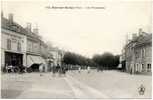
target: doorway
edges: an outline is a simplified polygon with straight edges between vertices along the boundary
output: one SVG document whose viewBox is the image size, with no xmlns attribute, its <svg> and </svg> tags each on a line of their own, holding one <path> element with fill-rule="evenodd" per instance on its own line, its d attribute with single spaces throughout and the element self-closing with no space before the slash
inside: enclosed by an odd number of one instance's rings
<svg viewBox="0 0 153 100">
<path fill-rule="evenodd" d="M 9 52 L 5 52 L 5 65 L 19 66 L 22 66 L 23 64 L 23 54 L 13 53 Z"/>
</svg>

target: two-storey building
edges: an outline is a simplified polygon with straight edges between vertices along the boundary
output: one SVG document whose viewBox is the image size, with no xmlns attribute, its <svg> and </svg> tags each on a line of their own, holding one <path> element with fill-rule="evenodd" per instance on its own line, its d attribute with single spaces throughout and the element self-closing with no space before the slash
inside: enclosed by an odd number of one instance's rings
<svg viewBox="0 0 153 100">
<path fill-rule="evenodd" d="M 153 35 L 144 33 L 139 36 L 137 41 L 138 41 L 135 46 L 134 49 L 136 50 L 134 51 L 135 57 L 135 72 L 151 72 L 152 56 L 152 36 Z"/>
<path fill-rule="evenodd" d="M 141 30 L 143 29 L 140 29 L 139 32 L 138 36 L 135 34 L 133 34 L 133 38 L 125 45 L 124 50 L 125 51 L 123 55 L 125 56 L 126 70 L 128 72 L 133 73 L 131 74 L 136 73 L 144 73 L 142 72 L 147 73 L 145 72 L 150 73 L 151 73 L 151 64 L 152 60 L 151 62 L 152 56 L 152 34 L 146 33 Z"/>
<path fill-rule="evenodd" d="M 26 31 L 28 32 L 28 33 L 26 37 L 26 51 L 27 67 L 33 66 L 37 69 L 39 69 L 39 65 L 42 64 L 46 65 L 44 64 L 46 64 L 45 58 L 42 57 L 43 53 L 42 55 L 42 49 L 45 49 L 45 48 L 43 48 L 42 47 L 42 43 L 43 45 L 43 47 L 44 47 L 44 44 L 43 43 L 40 36 L 38 35 L 38 31 L 37 27 L 35 30 L 34 28 L 32 32 L 31 27 L 31 23 L 27 23 Z"/>
</svg>

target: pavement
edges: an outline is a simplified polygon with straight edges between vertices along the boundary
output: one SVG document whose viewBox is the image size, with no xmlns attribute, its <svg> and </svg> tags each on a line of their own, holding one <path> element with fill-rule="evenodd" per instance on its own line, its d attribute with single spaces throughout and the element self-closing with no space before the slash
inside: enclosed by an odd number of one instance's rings
<svg viewBox="0 0 153 100">
<path fill-rule="evenodd" d="M 140 99 L 151 98 L 152 95 L 151 90 L 151 76 L 141 75 L 130 75 L 130 74 L 117 71 L 109 71 L 97 72 L 96 70 L 92 70 L 89 74 L 86 70 L 82 70 L 80 74 L 78 71 L 71 71 L 67 72 L 66 76 L 59 76 L 57 73 L 54 77 L 51 72 L 50 74 L 49 72 L 45 73 L 35 73 L 15 74 L 2 74 L 1 77 L 1 90 L 2 98 L 24 98 L 22 99 L 31 98 L 29 99 L 38 98 L 43 98 L 62 99 L 60 98 L 69 99 L 99 99 L 104 98 L 102 99 L 119 98 L 121 99 L 126 98 L 131 98 Z M 144 95 L 139 95 L 138 89 L 141 84 L 143 84 L 145 88 L 145 90 Z"/>
<path fill-rule="evenodd" d="M 104 94 L 109 98 L 115 98 L 113 99 L 120 98 L 124 99 L 127 98 L 137 98 L 135 99 L 151 98 L 152 96 L 152 76 L 144 75 L 131 75 L 127 73 L 123 72 L 116 71 L 112 70 L 113 71 L 104 71 L 102 72 L 92 71 L 89 73 L 86 72 L 88 71 L 82 71 L 82 72 L 78 74 L 77 70 L 68 74 L 73 77 L 75 79 L 91 87 Z M 139 88 L 141 85 L 142 84 L 144 86 L 145 90 L 144 95 L 139 95 Z"/>
</svg>

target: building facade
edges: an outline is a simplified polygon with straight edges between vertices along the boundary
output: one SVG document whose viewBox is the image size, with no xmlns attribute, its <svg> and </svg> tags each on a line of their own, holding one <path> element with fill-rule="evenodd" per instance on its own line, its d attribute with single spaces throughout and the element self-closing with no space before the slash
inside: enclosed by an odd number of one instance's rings
<svg viewBox="0 0 153 100">
<path fill-rule="evenodd" d="M 26 37 L 26 53 L 27 63 L 27 67 L 29 67 L 33 65 L 33 64 L 38 65 L 43 62 L 41 57 L 40 46 L 40 40 L 37 34 L 33 33 L 31 29 L 31 25 L 32 24 L 28 23 L 26 29 L 28 33 Z"/>
<path fill-rule="evenodd" d="M 137 37 L 134 33 L 132 40 L 131 40 L 125 45 L 124 50 L 125 52 L 121 55 L 123 55 L 125 59 L 124 58 L 125 63 L 126 71 L 132 73 L 130 74 L 143 73 L 151 73 L 152 55 L 152 34 L 147 34 L 149 33 L 142 32 L 141 28 L 139 31 L 139 35 Z"/>
<path fill-rule="evenodd" d="M 47 55 L 47 46 L 41 38 L 38 33 L 38 29 L 34 28 L 32 32 L 31 29 L 31 25 L 32 24 L 28 23 L 26 28 L 24 28 L 20 25 L 16 23 L 13 19 L 13 14 L 9 14 L 9 18 L 4 18 L 3 14 L 1 14 L 1 66 L 4 67 L 9 65 L 16 66 L 24 66 L 28 68 L 29 67 L 34 66 L 32 65 L 36 65 L 39 67 L 40 64 L 46 64 L 46 60 L 44 60 L 48 58 L 44 56 Z"/>
<path fill-rule="evenodd" d="M 52 55 L 53 63 L 52 61 L 52 66 L 57 66 L 57 65 L 61 66 L 62 64 L 63 57 L 64 55 L 64 51 L 60 50 L 57 48 L 53 48 L 48 52 Z"/>
<path fill-rule="evenodd" d="M 9 18 L 7 19 L 2 16 L 4 15 L 1 15 L 1 65 L 2 67 L 11 65 L 16 66 L 26 65 L 26 37 L 25 33 L 26 33 L 25 29 L 23 28 L 19 25 L 13 21 L 13 14 L 9 14 Z"/>
</svg>

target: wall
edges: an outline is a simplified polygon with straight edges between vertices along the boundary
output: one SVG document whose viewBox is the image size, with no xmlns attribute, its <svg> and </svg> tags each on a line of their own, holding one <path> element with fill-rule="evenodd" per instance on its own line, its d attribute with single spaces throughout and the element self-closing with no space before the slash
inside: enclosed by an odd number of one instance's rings
<svg viewBox="0 0 153 100">
<path fill-rule="evenodd" d="M 2 65 L 4 65 L 5 61 L 5 51 L 16 53 L 24 54 L 23 55 L 23 65 L 25 65 L 25 61 L 26 59 L 25 58 L 26 54 L 25 56 L 26 50 L 26 36 L 12 31 L 4 29 L 1 29 L 2 34 L 1 35 L 1 51 L 2 49 L 1 54 L 2 54 L 1 57 Z M 7 45 L 7 39 L 10 39 L 11 43 L 11 47 L 10 50 L 8 50 Z M 16 49 L 18 48 L 18 43 L 20 43 L 21 50 L 20 48 L 20 50 Z"/>
<path fill-rule="evenodd" d="M 28 37 L 27 38 L 27 52 L 30 53 L 38 55 L 40 55 L 40 42 L 37 40 L 32 39 Z"/>
</svg>

